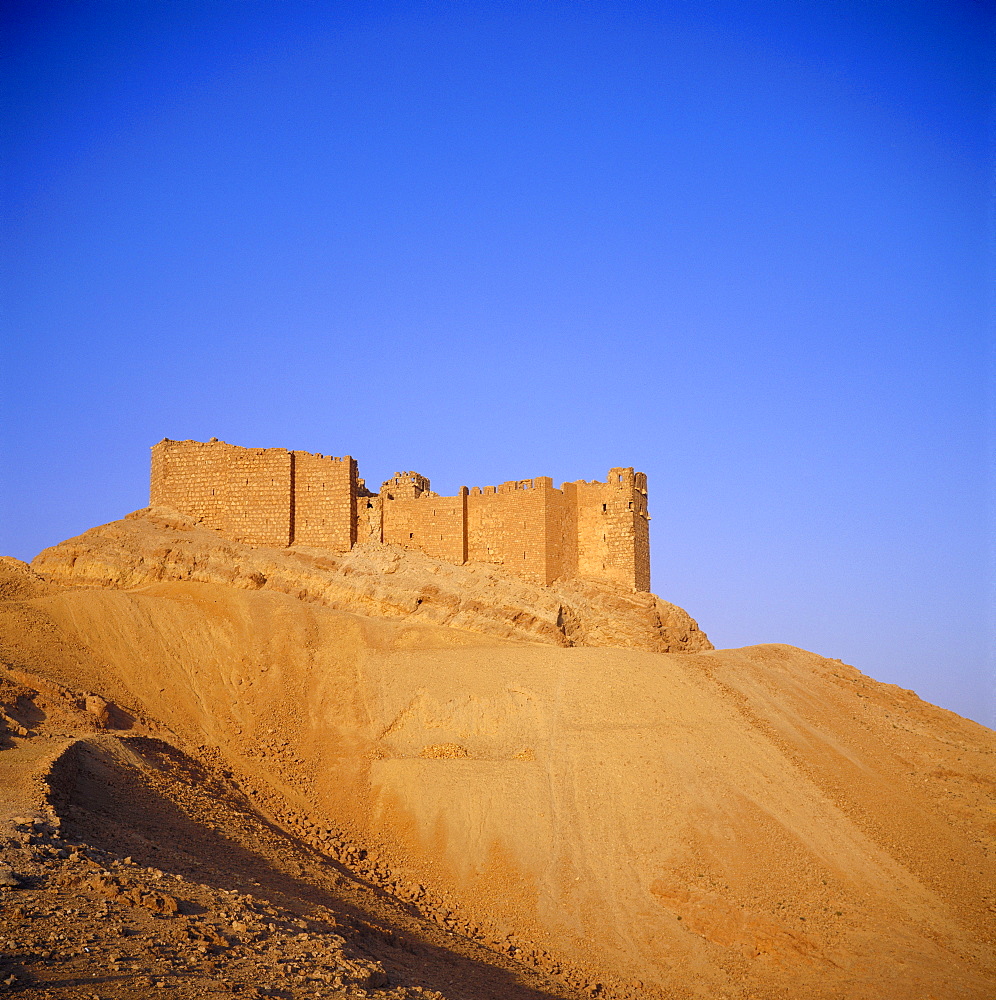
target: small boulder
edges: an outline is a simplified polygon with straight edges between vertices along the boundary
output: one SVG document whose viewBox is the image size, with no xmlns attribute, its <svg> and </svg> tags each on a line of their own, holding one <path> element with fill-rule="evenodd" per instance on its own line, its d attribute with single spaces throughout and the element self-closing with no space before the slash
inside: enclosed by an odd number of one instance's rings
<svg viewBox="0 0 996 1000">
<path fill-rule="evenodd" d="M 85 710 L 89 714 L 102 726 L 106 726 L 110 720 L 110 707 L 108 702 L 97 694 L 89 694 L 85 700 Z"/>
<path fill-rule="evenodd" d="M 22 883 L 22 879 L 6 865 L 0 865 L 0 888 L 18 888 Z"/>
<path fill-rule="evenodd" d="M 155 913 L 164 916 L 173 916 L 179 912 L 179 904 L 176 898 L 168 894 L 156 892 L 152 892 L 142 895 L 141 905 Z"/>
</svg>

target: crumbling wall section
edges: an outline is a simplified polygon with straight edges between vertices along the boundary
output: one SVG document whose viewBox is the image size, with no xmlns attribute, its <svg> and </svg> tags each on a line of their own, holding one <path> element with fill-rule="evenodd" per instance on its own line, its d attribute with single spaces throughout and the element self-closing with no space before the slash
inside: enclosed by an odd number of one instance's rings
<svg viewBox="0 0 996 1000">
<path fill-rule="evenodd" d="M 466 537 L 466 488 L 462 488 L 456 497 L 442 497 L 431 492 L 421 493 L 417 496 L 395 498 L 389 495 L 382 497 L 382 540 L 386 543 L 395 544 L 407 549 L 417 549 L 435 558 L 460 565 L 467 560 Z"/>
<path fill-rule="evenodd" d="M 357 544 L 372 542 L 378 543 L 383 542 L 383 499 L 377 495 L 369 494 L 365 491 L 361 490 L 356 500 L 357 518 Z"/>
</svg>

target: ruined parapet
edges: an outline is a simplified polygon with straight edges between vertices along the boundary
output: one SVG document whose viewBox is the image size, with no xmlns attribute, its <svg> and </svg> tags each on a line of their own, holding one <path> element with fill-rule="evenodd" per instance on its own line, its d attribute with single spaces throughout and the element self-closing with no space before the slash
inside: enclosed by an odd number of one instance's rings
<svg viewBox="0 0 996 1000">
<path fill-rule="evenodd" d="M 380 494 L 394 500 L 413 499 L 430 491 L 430 480 L 414 471 L 396 473 L 393 478 L 384 482 L 381 487 Z"/>
</svg>

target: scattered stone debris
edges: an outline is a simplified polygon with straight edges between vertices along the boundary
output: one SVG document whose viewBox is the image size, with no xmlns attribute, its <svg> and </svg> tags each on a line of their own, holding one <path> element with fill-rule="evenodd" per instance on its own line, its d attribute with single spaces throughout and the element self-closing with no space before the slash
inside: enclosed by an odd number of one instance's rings
<svg viewBox="0 0 996 1000">
<path fill-rule="evenodd" d="M 151 989 L 171 997 L 197 1000 L 210 994 L 241 996 L 367 998 L 374 989 L 378 1000 L 441 1000 L 442 994 L 416 986 L 393 986 L 380 962 L 356 953 L 343 936 L 336 914 L 319 905 L 305 918 L 252 894 L 216 888 L 124 860 L 84 844 L 68 845 L 55 833 L 22 821 L 15 829 L 29 839 L 9 839 L 0 848 L 0 992 L 21 996 L 125 998 L 149 996 Z M 80 993 L 82 983 L 98 992 Z M 23 880 L 14 871 L 14 865 L 26 874 Z"/>
</svg>

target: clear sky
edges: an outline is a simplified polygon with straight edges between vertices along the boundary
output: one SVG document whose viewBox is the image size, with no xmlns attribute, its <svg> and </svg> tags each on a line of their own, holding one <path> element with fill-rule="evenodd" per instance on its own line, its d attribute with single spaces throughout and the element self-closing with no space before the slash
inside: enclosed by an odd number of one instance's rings
<svg viewBox="0 0 996 1000">
<path fill-rule="evenodd" d="M 538 475 L 593 480 L 618 464 L 649 474 L 654 591 L 692 613 L 718 646 L 784 641 L 844 660 L 957 712 L 994 725 L 993 428 L 991 321 L 994 6 L 985 2 L 837 0 L 769 2 L 391 2 L 6 0 L 2 8 L 4 190 L 0 552 L 29 560 L 42 548 L 147 504 L 149 446 L 166 436 L 354 455 L 373 488 L 400 468 L 420 470 L 440 493 Z"/>
</svg>

